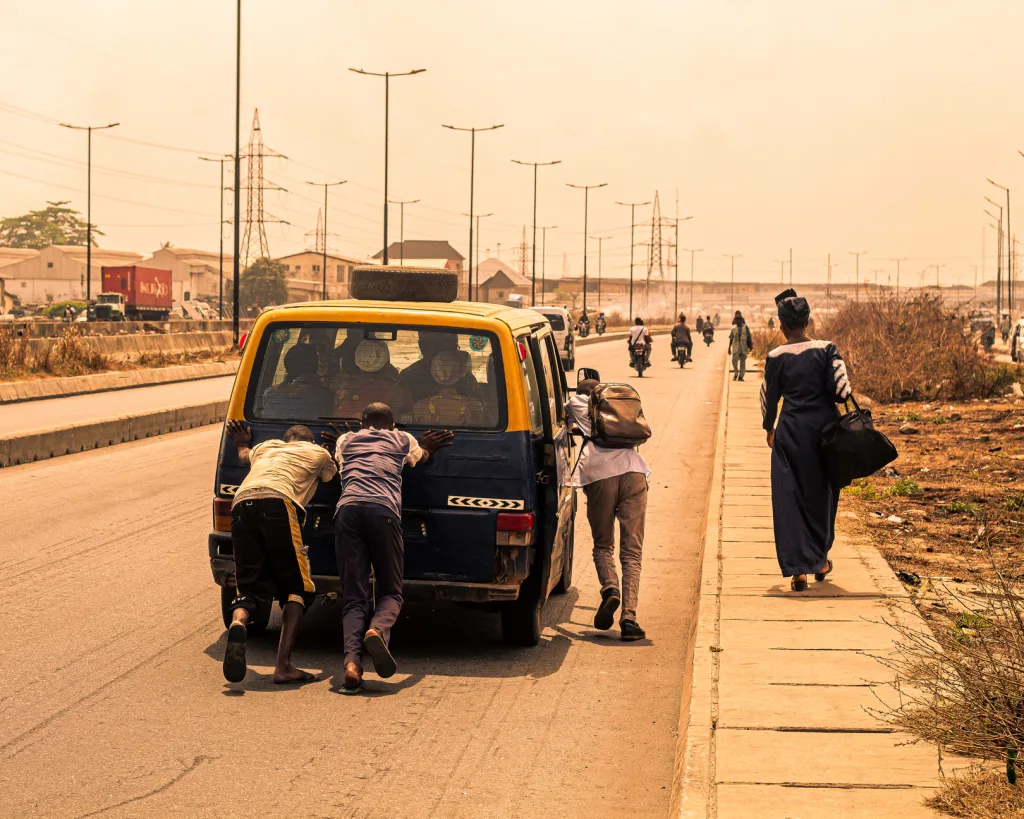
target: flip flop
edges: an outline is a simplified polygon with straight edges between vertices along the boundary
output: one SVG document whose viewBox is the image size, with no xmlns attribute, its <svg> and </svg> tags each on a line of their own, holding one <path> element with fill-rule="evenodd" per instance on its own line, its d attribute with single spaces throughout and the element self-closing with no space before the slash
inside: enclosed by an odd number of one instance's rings
<svg viewBox="0 0 1024 819">
<path fill-rule="evenodd" d="M 802 592 L 807 590 L 808 586 L 806 579 L 805 580 L 801 580 L 791 579 L 791 587 L 792 591 L 797 592 Z"/>
<path fill-rule="evenodd" d="M 364 681 L 361 680 L 358 686 L 354 688 L 348 688 L 343 685 L 339 691 L 344 695 L 352 695 L 359 694 L 363 690 L 364 686 Z"/>
<path fill-rule="evenodd" d="M 834 569 L 833 561 L 827 559 L 826 561 L 827 567 L 826 571 L 817 573 L 814 574 L 815 581 L 819 582 L 823 582 L 826 578 Z"/>
<path fill-rule="evenodd" d="M 279 681 L 275 680 L 273 681 L 275 685 L 282 685 L 303 684 L 318 681 L 319 679 L 318 675 L 304 671 L 300 671 L 300 676 L 294 679 L 284 680 Z"/>
<path fill-rule="evenodd" d="M 246 645 L 247 635 L 246 626 L 241 623 L 232 623 L 228 630 L 227 640 L 223 665 L 223 671 L 225 679 L 233 683 L 241 682 L 247 674 L 246 655 Z"/>
<path fill-rule="evenodd" d="M 363 646 L 372 659 L 377 675 L 382 678 L 388 678 L 394 675 L 397 669 L 397 665 L 382 636 L 372 628 L 364 637 Z"/>
</svg>

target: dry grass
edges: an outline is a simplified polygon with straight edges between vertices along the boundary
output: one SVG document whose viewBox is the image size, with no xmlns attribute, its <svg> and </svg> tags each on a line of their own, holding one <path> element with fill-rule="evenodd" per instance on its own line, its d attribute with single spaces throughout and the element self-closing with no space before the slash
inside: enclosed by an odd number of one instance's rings
<svg viewBox="0 0 1024 819">
<path fill-rule="evenodd" d="M 816 336 L 834 341 L 843 355 L 856 389 L 878 401 L 888 403 L 912 400 L 959 400 L 990 397 L 1002 394 L 1022 376 L 1019 365 L 998 362 L 982 350 L 966 319 L 944 306 L 939 299 L 926 295 L 909 299 L 893 296 L 878 296 L 862 302 L 848 302 L 817 331 Z"/>
<path fill-rule="evenodd" d="M 926 802 L 928 806 L 960 819 L 1024 819 L 1024 788 L 1010 786 L 1001 771 L 972 770 L 947 780 L 938 793 Z"/>
<path fill-rule="evenodd" d="M 764 360 L 770 351 L 781 345 L 785 342 L 785 338 L 779 329 L 769 329 L 765 327 L 753 330 L 752 335 L 753 346 L 752 355 L 759 360 Z"/>
</svg>

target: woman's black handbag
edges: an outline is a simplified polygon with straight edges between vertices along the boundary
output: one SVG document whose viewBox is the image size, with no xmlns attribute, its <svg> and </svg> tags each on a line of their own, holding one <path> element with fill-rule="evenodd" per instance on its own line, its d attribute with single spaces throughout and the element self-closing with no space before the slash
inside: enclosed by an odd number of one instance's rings
<svg viewBox="0 0 1024 819">
<path fill-rule="evenodd" d="M 899 456 L 895 447 L 884 434 L 874 429 L 870 410 L 861 409 L 851 395 L 854 410 L 843 415 L 837 420 L 826 425 L 821 432 L 821 445 L 826 471 L 833 486 L 837 489 L 850 485 L 855 479 L 869 476 L 893 461 Z"/>
</svg>

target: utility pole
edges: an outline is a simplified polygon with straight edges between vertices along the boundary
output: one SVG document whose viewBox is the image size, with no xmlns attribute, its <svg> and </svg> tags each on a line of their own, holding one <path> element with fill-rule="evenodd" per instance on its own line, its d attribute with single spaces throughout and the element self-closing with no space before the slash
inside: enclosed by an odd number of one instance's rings
<svg viewBox="0 0 1024 819">
<path fill-rule="evenodd" d="M 735 259 L 741 257 L 742 254 L 725 254 L 726 257 L 730 258 L 731 295 L 730 293 L 731 300 L 730 313 L 735 313 L 735 288 L 734 265 Z"/>
<path fill-rule="evenodd" d="M 479 128 L 473 127 L 466 128 L 449 125 L 443 125 L 442 127 L 455 131 L 471 132 L 471 162 L 470 185 L 469 232 L 469 292 L 468 297 L 470 301 L 474 300 L 473 289 L 473 218 L 475 174 L 475 136 L 478 131 L 491 131 L 503 128 L 503 124 L 496 125 Z M 476 288 L 476 301 L 479 297 L 479 275 L 477 275 Z"/>
<path fill-rule="evenodd" d="M 322 299 L 327 300 L 327 243 L 328 197 L 328 188 L 332 186 L 339 186 L 347 183 L 347 179 L 342 181 L 323 183 L 306 181 L 306 184 L 324 188 L 323 242 L 322 249 Z"/>
<path fill-rule="evenodd" d="M 849 255 L 855 255 L 855 300 L 859 303 L 859 259 L 860 255 L 863 255 L 867 252 L 862 251 L 858 252 L 849 252 Z"/>
<path fill-rule="evenodd" d="M 793 283 L 793 251 L 790 247 L 789 256 L 789 286 L 792 287 Z"/>
<path fill-rule="evenodd" d="M 117 127 L 120 123 L 113 123 L 101 126 L 79 126 L 63 123 L 59 123 L 63 127 L 75 130 L 85 130 L 87 134 L 87 223 L 86 282 L 86 301 L 91 301 L 91 255 L 92 241 L 91 232 L 92 228 L 91 213 L 91 138 L 93 130 L 104 130 Z"/>
<path fill-rule="evenodd" d="M 896 277 L 896 294 L 898 298 L 900 289 L 900 265 L 902 261 L 906 261 L 908 257 L 902 257 L 890 259 L 890 261 L 895 261 L 897 266 Z"/>
<path fill-rule="evenodd" d="M 478 214 L 475 216 L 476 222 L 476 242 L 475 249 L 477 269 L 477 284 L 479 289 L 479 267 L 481 262 L 480 249 L 480 238 L 481 232 L 480 223 L 482 218 L 488 218 L 494 215 L 494 212 L 483 214 Z M 500 243 L 497 244 L 499 261 L 500 261 Z M 468 217 L 470 215 L 464 212 L 461 214 Z M 472 270 L 470 270 L 470 276 L 472 276 Z"/>
<path fill-rule="evenodd" d="M 774 260 L 775 262 L 780 264 L 780 283 L 784 288 L 785 284 L 785 270 L 786 260 Z"/>
<path fill-rule="evenodd" d="M 634 273 L 635 226 L 635 208 L 639 206 L 642 207 L 652 203 L 649 201 L 638 203 L 629 203 L 616 201 L 616 204 L 624 206 L 630 207 L 631 211 L 630 267 L 629 288 L 629 313 L 628 320 L 632 321 L 634 317 L 633 312 L 633 295 Z"/>
<path fill-rule="evenodd" d="M 547 166 L 561 164 L 560 160 L 545 162 L 525 162 L 513 159 L 511 161 L 517 164 L 533 166 L 533 209 L 532 232 L 532 264 L 531 287 L 531 306 L 536 306 L 536 250 L 537 214 L 537 168 L 540 166 Z"/>
<path fill-rule="evenodd" d="M 691 267 L 690 290 L 690 295 L 689 310 L 692 312 L 694 305 L 694 271 L 695 267 L 694 258 L 696 252 L 703 252 L 703 249 L 690 249 L 691 257 Z"/>
<path fill-rule="evenodd" d="M 557 229 L 557 225 L 552 226 L 539 226 L 542 233 L 541 275 L 541 305 L 544 306 L 546 299 L 545 293 L 546 267 L 546 231 L 549 229 Z"/>
<path fill-rule="evenodd" d="M 997 220 L 997 272 L 997 317 L 1001 317 L 1002 311 L 1002 276 L 1003 242 L 1003 207 L 986 196 L 985 200 L 1000 210 L 998 218 L 986 210 L 986 214 L 992 218 Z"/>
<path fill-rule="evenodd" d="M 383 243 L 382 264 L 386 266 L 389 264 L 388 251 L 388 185 L 389 155 L 389 91 L 391 78 L 409 76 L 425 72 L 426 69 L 415 69 L 410 71 L 398 73 L 385 72 L 381 73 L 367 71 L 363 69 L 349 68 L 352 72 L 368 76 L 383 77 L 385 81 L 385 121 L 384 144 L 384 168 Z"/>
<path fill-rule="evenodd" d="M 608 183 L 601 183 L 593 185 L 578 185 L 571 183 L 565 183 L 570 187 L 584 190 L 584 226 L 583 279 L 582 283 L 583 289 L 583 304 L 582 309 L 584 315 L 587 311 L 587 250 L 588 228 L 589 198 L 589 190 L 604 187 Z"/>
<path fill-rule="evenodd" d="M 681 219 L 678 216 L 678 200 L 677 202 L 677 214 L 674 227 L 675 231 L 675 239 L 674 252 L 675 256 L 674 263 L 675 272 L 674 291 L 674 316 L 678 316 L 679 312 L 678 303 L 679 263 L 679 225 L 680 221 L 688 221 L 694 217 L 688 216 Z"/>
<path fill-rule="evenodd" d="M 1006 192 L 1006 228 L 1004 234 L 1006 238 L 1007 252 L 1007 309 L 1012 315 L 1014 302 L 1014 276 L 1013 255 L 1011 243 L 1012 230 L 1010 216 L 1010 189 L 990 179 L 986 179 L 989 183 Z"/>
<path fill-rule="evenodd" d="M 389 200 L 390 204 L 400 204 L 400 264 L 404 266 L 404 206 L 407 204 L 412 204 L 417 203 L 421 200 L 418 199 L 414 200 Z M 325 228 L 325 236 L 326 234 L 326 226 Z"/>
<path fill-rule="evenodd" d="M 223 287 L 224 239 L 223 235 L 224 215 L 224 163 L 232 157 L 228 156 L 220 158 L 200 157 L 198 158 L 203 161 L 216 162 L 220 164 L 220 213 L 219 236 L 219 281 L 218 304 L 218 318 L 223 320 Z"/>
<path fill-rule="evenodd" d="M 941 299 L 941 285 L 939 276 L 940 272 L 940 268 L 945 267 L 945 264 L 936 264 L 934 265 L 936 272 L 936 285 L 938 293 Z"/>
<path fill-rule="evenodd" d="M 597 295 L 598 299 L 598 308 L 600 311 L 601 303 L 601 287 L 603 263 L 602 260 L 602 247 L 604 239 L 612 239 L 614 236 L 598 236 L 589 238 L 596 239 L 599 243 L 599 256 L 598 279 Z"/>
<path fill-rule="evenodd" d="M 241 168 L 240 143 L 240 101 L 241 79 L 241 18 L 242 0 L 236 0 L 236 61 L 235 118 L 234 179 L 233 212 L 233 297 L 232 323 L 234 344 L 238 346 L 240 338 L 239 314 L 240 310 L 240 248 L 241 236 L 240 232 Z"/>
</svg>

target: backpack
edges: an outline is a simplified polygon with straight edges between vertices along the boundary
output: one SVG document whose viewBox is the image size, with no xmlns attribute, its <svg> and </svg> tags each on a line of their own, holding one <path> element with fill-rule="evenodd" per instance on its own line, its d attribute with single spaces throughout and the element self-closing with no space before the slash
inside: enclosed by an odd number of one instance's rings
<svg viewBox="0 0 1024 819">
<path fill-rule="evenodd" d="M 592 395 L 589 409 L 592 433 L 590 440 L 602 447 L 619 449 L 634 448 L 646 442 L 652 435 L 651 428 L 644 415 L 639 395 L 632 385 L 610 383 L 599 385 Z"/>
</svg>

